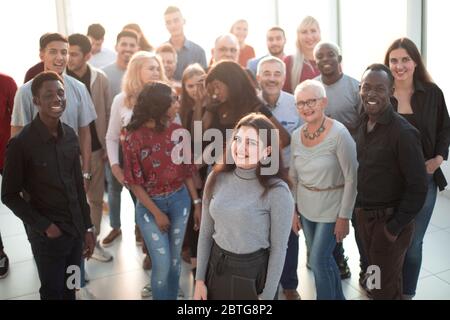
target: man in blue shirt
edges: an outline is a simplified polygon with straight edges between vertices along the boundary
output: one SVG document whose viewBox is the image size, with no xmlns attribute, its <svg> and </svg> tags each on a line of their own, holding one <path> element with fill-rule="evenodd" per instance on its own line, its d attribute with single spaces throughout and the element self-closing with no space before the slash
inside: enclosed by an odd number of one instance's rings
<svg viewBox="0 0 450 320">
<path fill-rule="evenodd" d="M 164 18 L 167 29 L 171 36 L 168 42 L 177 50 L 177 67 L 174 75 L 174 79 L 180 81 L 182 77 L 183 72 L 187 66 L 194 63 L 199 63 L 205 70 L 207 67 L 205 51 L 197 44 L 189 40 L 185 37 L 184 30 L 185 19 L 183 17 L 179 8 L 174 6 L 169 6 L 164 13 Z"/>
<path fill-rule="evenodd" d="M 249 60 L 247 64 L 247 68 L 256 76 L 258 63 L 265 57 L 269 56 L 273 56 L 283 60 L 285 56 L 284 49 L 286 42 L 285 31 L 281 28 L 276 26 L 271 28 L 267 31 L 266 38 L 266 42 L 269 53 L 263 56 L 254 58 Z"/>
</svg>

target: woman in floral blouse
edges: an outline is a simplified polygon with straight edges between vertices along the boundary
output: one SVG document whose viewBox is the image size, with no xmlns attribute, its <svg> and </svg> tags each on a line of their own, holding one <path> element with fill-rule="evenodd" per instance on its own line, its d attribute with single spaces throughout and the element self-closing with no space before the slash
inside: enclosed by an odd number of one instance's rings
<svg viewBox="0 0 450 320">
<path fill-rule="evenodd" d="M 132 191 L 138 199 L 136 207 L 136 218 L 142 233 L 153 263 L 153 268 L 151 276 L 151 285 L 153 292 L 153 299 L 158 300 L 177 299 L 181 266 L 180 261 L 180 255 L 192 198 L 195 205 L 195 210 L 201 210 L 201 203 L 192 179 L 192 173 L 195 169 L 194 165 L 180 159 L 177 152 L 172 152 L 179 140 L 171 138 L 175 130 L 185 130 L 179 125 L 173 123 L 179 107 L 178 98 L 167 84 L 156 82 L 145 85 L 137 100 L 132 118 L 127 128 L 127 133 L 123 143 L 124 157 L 124 182 Z M 184 159 L 188 159 L 189 155 L 181 155 Z"/>
</svg>

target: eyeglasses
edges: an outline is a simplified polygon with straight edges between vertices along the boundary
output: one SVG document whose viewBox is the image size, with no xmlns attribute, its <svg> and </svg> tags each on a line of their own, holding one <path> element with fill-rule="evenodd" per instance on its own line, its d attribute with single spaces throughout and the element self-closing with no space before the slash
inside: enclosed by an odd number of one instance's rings
<svg viewBox="0 0 450 320">
<path fill-rule="evenodd" d="M 316 105 L 318 100 L 323 99 L 321 98 L 317 98 L 315 99 L 309 99 L 305 101 L 301 100 L 296 102 L 296 105 L 298 109 L 304 109 L 307 105 L 310 108 L 314 108 Z"/>
</svg>

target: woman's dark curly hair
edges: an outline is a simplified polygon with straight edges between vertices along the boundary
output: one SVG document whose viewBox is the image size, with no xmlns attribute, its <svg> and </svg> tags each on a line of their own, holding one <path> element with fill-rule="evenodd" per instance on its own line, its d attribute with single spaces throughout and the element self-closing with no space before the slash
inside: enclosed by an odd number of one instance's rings
<svg viewBox="0 0 450 320">
<path fill-rule="evenodd" d="M 154 82 L 145 85 L 138 97 L 137 102 L 133 109 L 133 114 L 129 124 L 126 128 L 129 131 L 135 131 L 150 120 L 155 120 L 155 131 L 160 132 L 164 131 L 167 126 L 168 119 L 167 112 L 172 103 L 172 90 L 170 86 L 161 82 Z"/>
</svg>

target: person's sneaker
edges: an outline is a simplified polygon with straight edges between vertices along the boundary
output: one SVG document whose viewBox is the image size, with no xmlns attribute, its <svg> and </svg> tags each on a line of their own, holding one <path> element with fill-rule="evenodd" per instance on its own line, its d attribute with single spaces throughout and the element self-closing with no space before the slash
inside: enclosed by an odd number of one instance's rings
<svg viewBox="0 0 450 320">
<path fill-rule="evenodd" d="M 152 297 L 152 292 L 151 285 L 150 283 L 145 286 L 144 287 L 141 291 L 141 297 L 144 298 L 148 298 Z"/>
<path fill-rule="evenodd" d="M 85 283 L 89 283 L 90 282 L 90 278 L 85 270 L 84 275 L 84 279 Z"/>
<path fill-rule="evenodd" d="M 87 287 L 82 287 L 84 288 L 80 288 L 76 293 L 76 300 L 96 300 L 96 299 L 95 295 L 92 294 Z"/>
<path fill-rule="evenodd" d="M 112 260 L 113 258 L 113 256 L 102 248 L 100 245 L 101 244 L 97 241 L 95 246 L 94 251 L 92 255 L 92 258 L 101 262 L 108 262 Z"/>
<path fill-rule="evenodd" d="M 345 257 L 343 260 L 338 263 L 337 262 L 340 273 L 341 280 L 342 279 L 347 279 L 351 277 L 351 272 L 347 262 L 348 258 L 349 257 Z"/>
<path fill-rule="evenodd" d="M 150 257 L 147 253 L 147 255 L 145 255 L 145 257 L 143 261 L 143 269 L 146 270 L 151 270 L 152 268 L 152 262 Z"/>
<path fill-rule="evenodd" d="M 4 255 L 0 257 L 0 279 L 4 278 L 8 275 L 9 271 L 9 260 L 6 254 L 4 254 Z"/>
<path fill-rule="evenodd" d="M 138 225 L 135 225 L 135 235 L 136 245 L 141 246 L 144 244 L 144 241 L 140 230 Z"/>
<path fill-rule="evenodd" d="M 108 235 L 103 239 L 102 244 L 104 247 L 108 247 L 112 245 L 115 239 L 116 239 L 121 236 L 122 232 L 121 233 L 121 229 L 112 229 Z"/>
<path fill-rule="evenodd" d="M 285 296 L 286 300 L 301 300 L 301 296 L 300 295 L 296 289 L 284 289 L 283 292 Z"/>
</svg>

